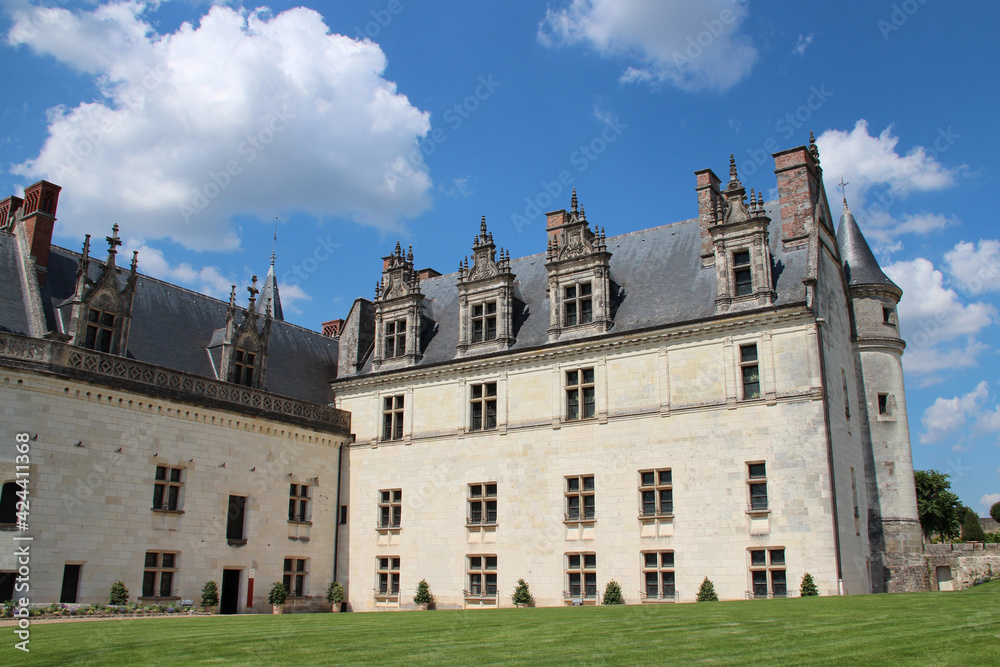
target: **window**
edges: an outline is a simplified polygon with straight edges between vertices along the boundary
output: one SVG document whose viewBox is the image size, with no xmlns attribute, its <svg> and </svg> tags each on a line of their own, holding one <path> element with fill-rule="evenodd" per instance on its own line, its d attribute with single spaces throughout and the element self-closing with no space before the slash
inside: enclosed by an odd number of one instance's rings
<svg viewBox="0 0 1000 667">
<path fill-rule="evenodd" d="M 397 556 L 377 556 L 376 589 L 376 595 L 388 600 L 398 600 L 400 585 L 400 558 Z"/>
<path fill-rule="evenodd" d="M 643 600 L 674 599 L 676 596 L 674 562 L 674 551 L 668 551 L 642 552 Z"/>
<path fill-rule="evenodd" d="M 284 558 L 284 567 L 283 582 L 290 596 L 299 597 L 305 596 L 306 592 L 306 588 L 305 584 L 308 573 L 307 568 L 307 559 L 289 558 Z"/>
<path fill-rule="evenodd" d="M 883 323 L 890 326 L 895 326 L 895 322 L 893 320 L 893 309 L 888 306 L 883 306 L 882 310 L 883 318 Z"/>
<path fill-rule="evenodd" d="M 589 281 L 575 285 L 565 287 L 563 295 L 564 315 L 564 326 L 572 326 L 591 322 L 593 318 L 592 299 L 592 287 Z"/>
<path fill-rule="evenodd" d="M 471 385 L 471 416 L 470 431 L 495 429 L 497 425 L 497 386 L 495 382 L 476 384 Z"/>
<path fill-rule="evenodd" d="M 592 418 L 596 415 L 595 404 L 595 376 L 593 368 L 566 371 L 566 378 L 567 420 L 575 420 Z"/>
<path fill-rule="evenodd" d="M 749 549 L 750 561 L 750 571 L 752 590 L 753 598 L 787 597 L 787 589 L 785 565 L 785 554 L 783 548 L 771 548 L 767 549 Z"/>
<path fill-rule="evenodd" d="M 750 253 L 747 249 L 742 251 L 738 251 L 733 254 L 733 268 L 734 274 L 735 296 L 744 296 L 752 294 L 753 290 L 752 281 L 752 275 L 750 263 Z"/>
<path fill-rule="evenodd" d="M 595 518 L 595 484 L 593 475 L 586 476 L 572 476 L 566 478 L 566 521 L 592 520 Z"/>
<path fill-rule="evenodd" d="M 471 319 L 472 328 L 471 335 L 471 341 L 475 343 L 494 340 L 497 338 L 497 305 L 495 301 L 483 303 L 472 306 Z"/>
<path fill-rule="evenodd" d="M 748 482 L 750 503 L 748 508 L 751 512 L 768 510 L 767 486 L 766 477 L 766 463 L 748 463 Z"/>
<path fill-rule="evenodd" d="M 3 484 L 0 494 L 0 524 L 6 524 L 15 525 L 17 513 L 16 511 L 18 484 L 12 481 Z"/>
<path fill-rule="evenodd" d="M 469 555 L 467 559 L 467 574 L 468 588 L 466 594 L 470 597 L 488 597 L 493 598 L 497 597 L 497 555 Z"/>
<path fill-rule="evenodd" d="M 115 326 L 116 314 L 91 308 L 89 312 L 84 347 L 106 353 L 111 351 L 115 332 Z"/>
<path fill-rule="evenodd" d="M 172 597 L 171 592 L 174 577 L 176 570 L 178 553 L 168 552 L 148 551 L 145 555 L 145 565 L 142 590 L 142 597 Z"/>
<path fill-rule="evenodd" d="M 347 505 L 340 505 L 339 524 L 343 525 L 347 524 L 348 518 L 348 509 Z"/>
<path fill-rule="evenodd" d="M 573 598 L 596 598 L 597 594 L 596 561 L 596 554 L 590 553 L 571 553 L 566 555 L 567 561 L 567 579 L 568 583 L 567 596 Z"/>
<path fill-rule="evenodd" d="M 227 518 L 227 539 L 231 544 L 236 543 L 246 544 L 244 536 L 244 522 L 246 502 L 247 498 L 243 496 L 237 496 L 229 495 Z"/>
<path fill-rule="evenodd" d="M 659 469 L 655 470 L 640 471 L 640 516 L 645 517 L 673 516 L 672 477 L 671 469 Z"/>
<path fill-rule="evenodd" d="M 384 397 L 383 402 L 383 428 L 382 441 L 397 440 L 403 438 L 404 396 L 402 395 Z"/>
<path fill-rule="evenodd" d="M 153 505 L 153 510 L 170 511 L 179 511 L 182 469 L 165 466 L 156 466 Z"/>
<path fill-rule="evenodd" d="M 850 420 L 850 404 L 847 378 L 845 369 L 841 368 L 842 373 L 843 389 L 845 412 L 845 417 Z"/>
<path fill-rule="evenodd" d="M 406 344 L 406 319 L 401 319 L 384 323 L 384 336 L 383 357 L 388 358 L 402 356 L 405 354 Z"/>
<path fill-rule="evenodd" d="M 496 482 L 469 484 L 469 508 L 468 523 L 477 525 L 486 524 L 495 524 L 497 520 L 497 486 Z"/>
<path fill-rule="evenodd" d="M 758 361 L 758 353 L 756 344 L 740 345 L 740 362 L 743 390 L 743 400 L 760 398 L 760 385 Z"/>
<path fill-rule="evenodd" d="M 237 347 L 235 356 L 234 373 L 233 382 L 248 387 L 252 386 L 255 367 L 256 354 Z"/>
<path fill-rule="evenodd" d="M 850 471 L 851 473 L 851 480 L 853 503 L 854 509 L 853 513 L 856 536 L 860 536 L 860 517 L 858 495 L 857 489 L 855 468 L 851 467 Z"/>
<path fill-rule="evenodd" d="M 878 405 L 878 414 L 881 416 L 887 416 L 891 414 L 889 396 L 887 393 L 880 393 L 877 395 Z"/>
<path fill-rule="evenodd" d="M 288 521 L 293 522 L 308 522 L 312 519 L 308 511 L 309 503 L 309 485 L 300 484 L 290 484 L 289 497 Z"/>
<path fill-rule="evenodd" d="M 390 489 L 386 490 L 380 490 L 379 515 L 379 528 L 396 528 L 400 527 L 401 521 L 401 500 L 402 494 L 401 489 Z"/>
</svg>

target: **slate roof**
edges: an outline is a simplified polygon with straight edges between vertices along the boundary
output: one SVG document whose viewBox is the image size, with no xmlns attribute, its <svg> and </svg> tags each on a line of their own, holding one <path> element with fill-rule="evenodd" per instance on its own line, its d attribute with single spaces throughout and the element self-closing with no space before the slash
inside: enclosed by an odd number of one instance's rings
<svg viewBox="0 0 1000 667">
<path fill-rule="evenodd" d="M 843 262 L 845 274 L 850 286 L 863 285 L 890 286 L 896 290 L 900 289 L 883 272 L 862 233 L 845 200 L 844 207 L 837 233 L 837 240 L 840 256 Z"/>
<path fill-rule="evenodd" d="M 613 327 L 607 335 L 696 321 L 716 315 L 716 268 L 701 266 L 700 221 L 696 218 L 607 238 L 607 250 L 611 252 L 610 266 L 612 282 L 621 289 Z M 513 352 L 548 345 L 549 308 L 548 281 L 544 252 L 510 261 L 511 272 L 515 275 L 515 296 L 527 306 L 525 312 L 515 319 Z M 422 334 L 423 356 L 416 368 L 455 360 L 459 334 L 458 273 L 421 280 L 421 289 L 424 294 L 424 316 L 433 321 L 433 329 Z M 765 205 L 771 219 L 769 241 L 773 264 L 772 274 L 777 294 L 775 307 L 804 302 L 807 253 L 805 246 L 787 251 L 783 249 L 779 203 L 775 201 Z M 357 375 L 372 374 L 370 357 Z"/>
<path fill-rule="evenodd" d="M 25 336 L 29 335 L 29 322 L 25 305 L 25 297 L 22 284 L 19 265 L 20 261 L 17 249 L 17 240 L 12 234 L 0 233 L 0 297 L 0 332 L 14 333 Z"/>
<path fill-rule="evenodd" d="M 216 368 L 207 349 L 216 331 L 225 327 L 227 303 L 139 273 L 136 285 L 127 357 L 208 378 L 216 378 Z M 336 376 L 338 340 L 280 320 L 273 320 L 271 331 L 265 389 L 269 392 L 327 405 L 334 400 L 329 383 Z M 50 329 L 66 331 L 65 320 L 60 328 L 56 320 L 69 317 L 68 309 L 57 306 L 73 295 L 80 254 L 52 245 L 48 263 L 48 277 L 41 293 Z M 5 289 L 0 290 L 0 328 L 27 335 L 24 300 L 17 277 L 17 256 L 10 247 L 16 242 L 12 236 L 0 235 L 0 275 Z M 90 278 L 97 279 L 100 270 L 98 256 L 90 262 Z M 118 278 L 120 288 L 124 288 L 127 271 L 119 267 Z"/>
</svg>

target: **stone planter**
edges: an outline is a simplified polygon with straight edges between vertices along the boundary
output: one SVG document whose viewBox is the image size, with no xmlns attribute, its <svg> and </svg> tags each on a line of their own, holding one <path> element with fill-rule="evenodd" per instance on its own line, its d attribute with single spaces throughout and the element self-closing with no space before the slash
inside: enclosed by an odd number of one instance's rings
<svg viewBox="0 0 1000 667">
<path fill-rule="evenodd" d="M 331 603 L 331 612 L 334 613 L 339 613 L 341 610 L 342 603 Z"/>
<path fill-rule="evenodd" d="M 418 605 L 418 609 L 424 611 L 428 610 L 429 606 L 429 604 L 427 603 L 423 603 Z"/>
<path fill-rule="evenodd" d="M 281 605 L 275 604 L 276 605 L 272 605 L 272 613 L 275 615 L 279 615 L 283 613 L 283 606 L 285 605 Z"/>
</svg>

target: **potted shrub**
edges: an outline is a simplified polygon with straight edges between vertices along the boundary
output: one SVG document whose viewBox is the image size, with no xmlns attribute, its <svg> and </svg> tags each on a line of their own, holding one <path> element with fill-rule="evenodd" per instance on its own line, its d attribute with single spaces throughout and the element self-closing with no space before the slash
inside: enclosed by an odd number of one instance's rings
<svg viewBox="0 0 1000 667">
<path fill-rule="evenodd" d="M 418 605 L 420 609 L 427 610 L 433 602 L 433 597 L 430 592 L 429 586 L 425 579 L 422 579 L 418 584 L 415 596 L 413 598 L 413 602 Z"/>
<path fill-rule="evenodd" d="M 111 585 L 109 593 L 109 605 L 127 605 L 129 600 L 129 592 L 122 581 L 117 581 Z"/>
<path fill-rule="evenodd" d="M 708 601 L 719 601 L 718 597 L 714 589 L 713 583 L 706 577 L 705 577 L 699 589 L 696 600 L 697 602 Z"/>
<path fill-rule="evenodd" d="M 344 598 L 344 589 L 339 581 L 333 581 L 328 588 L 326 595 L 326 599 L 331 605 L 331 611 L 334 613 L 340 612 Z"/>
<path fill-rule="evenodd" d="M 284 605 L 289 593 L 283 582 L 275 582 L 270 589 L 268 596 L 268 601 L 272 606 L 272 610 L 273 614 L 282 614 Z"/>
<path fill-rule="evenodd" d="M 800 597 L 818 596 L 819 594 L 818 589 L 810 573 L 805 573 L 800 586 Z"/>
<path fill-rule="evenodd" d="M 607 583 L 602 604 L 605 605 L 620 605 L 624 604 L 621 587 L 615 580 L 612 580 Z"/>
<path fill-rule="evenodd" d="M 206 611 L 214 612 L 219 602 L 219 595 L 217 582 L 211 581 L 206 582 L 202 590 L 201 605 Z"/>
<path fill-rule="evenodd" d="M 511 597 L 514 604 L 519 608 L 530 606 L 534 602 L 528 586 L 524 579 L 518 579 L 516 587 Z"/>
</svg>

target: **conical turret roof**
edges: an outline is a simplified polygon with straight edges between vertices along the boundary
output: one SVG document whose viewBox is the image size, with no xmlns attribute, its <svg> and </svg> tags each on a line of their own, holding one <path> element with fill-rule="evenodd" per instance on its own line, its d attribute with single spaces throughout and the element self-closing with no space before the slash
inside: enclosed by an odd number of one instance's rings
<svg viewBox="0 0 1000 667">
<path fill-rule="evenodd" d="M 886 286 L 899 290 L 898 286 L 884 274 L 849 208 L 845 198 L 843 211 L 837 233 L 837 242 L 845 273 L 849 286 L 859 286 L 863 285 Z"/>
<path fill-rule="evenodd" d="M 264 317 L 268 302 L 270 299 L 271 314 L 273 319 L 283 321 L 283 315 L 274 268 L 273 258 L 256 305 L 256 311 L 259 316 Z"/>
</svg>

